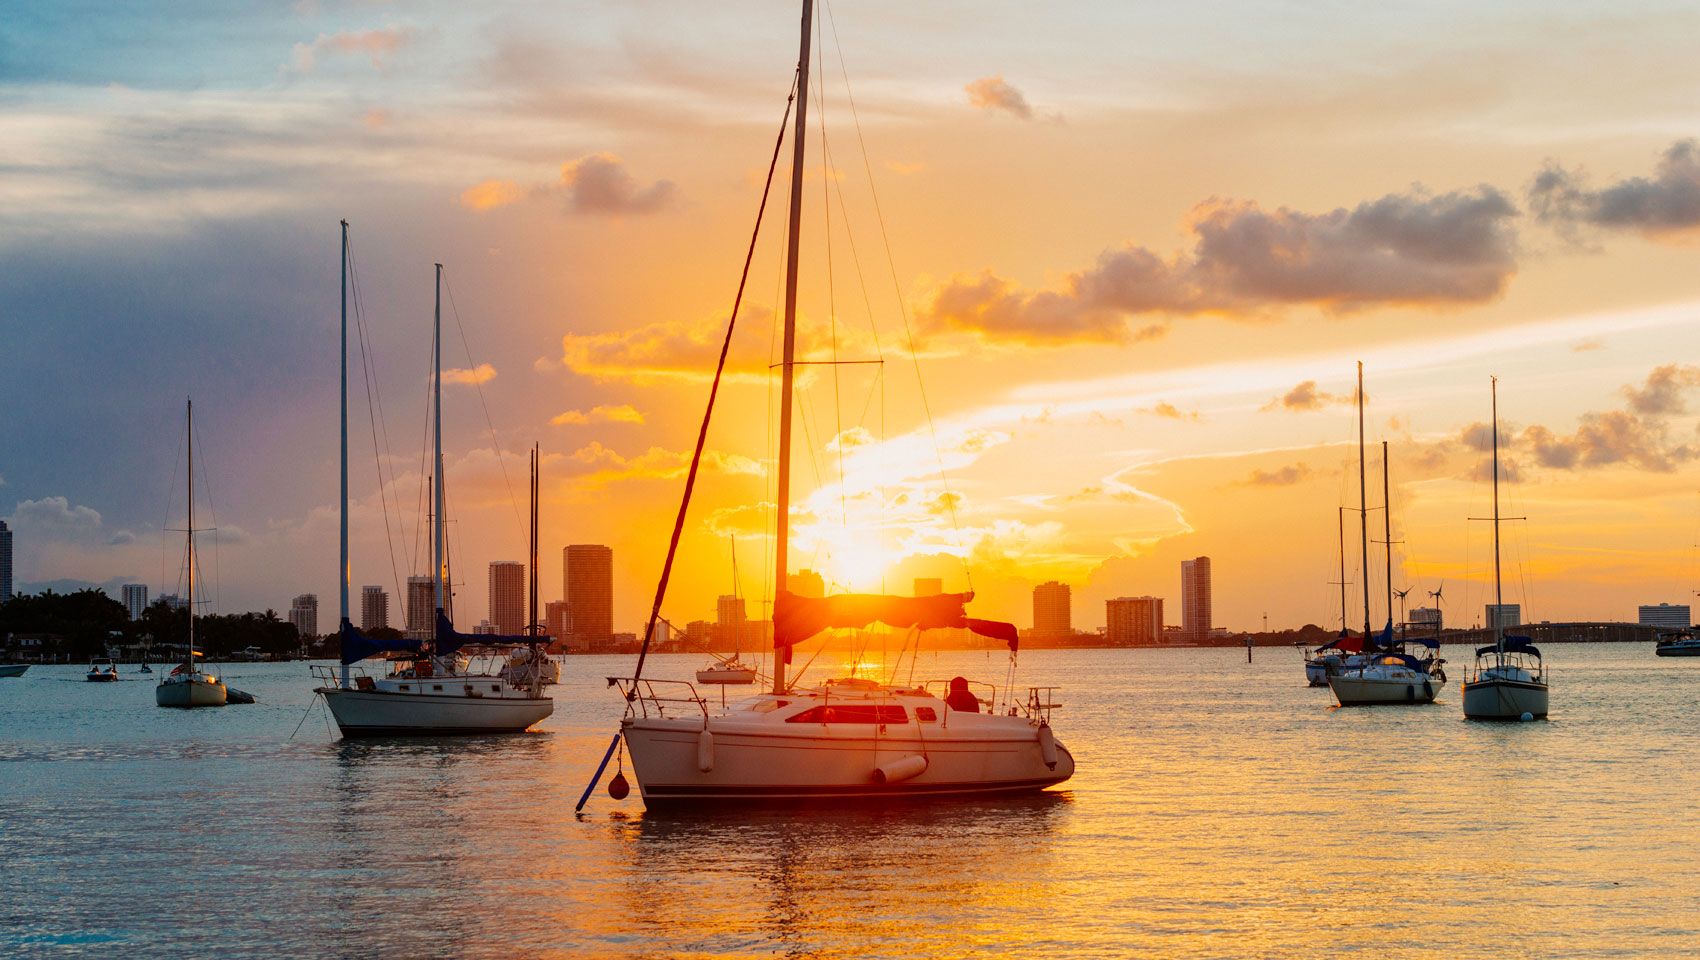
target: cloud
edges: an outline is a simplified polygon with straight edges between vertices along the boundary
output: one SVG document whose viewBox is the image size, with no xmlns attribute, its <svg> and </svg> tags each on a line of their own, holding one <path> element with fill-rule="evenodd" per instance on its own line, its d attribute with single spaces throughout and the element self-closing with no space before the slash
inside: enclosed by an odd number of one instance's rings
<svg viewBox="0 0 1700 960">
<path fill-rule="evenodd" d="M 1329 405 L 1350 403 L 1354 400 L 1352 394 L 1336 394 L 1320 391 L 1315 381 L 1303 381 L 1283 395 L 1272 399 L 1259 410 L 1264 412 L 1283 409 L 1298 411 L 1311 411 L 1321 409 Z"/>
<path fill-rule="evenodd" d="M 25 500 L 18 502 L 8 520 L 14 527 L 32 527 L 44 530 L 61 530 L 72 531 L 91 530 L 100 527 L 102 520 L 100 512 L 85 506 L 72 506 L 65 496 L 51 496 L 35 500 Z"/>
<path fill-rule="evenodd" d="M 1570 171 L 1551 163 L 1538 174 L 1529 191 L 1530 206 L 1540 220 L 1556 224 L 1563 233 L 1580 224 L 1602 229 L 1634 229 L 1654 238 L 1700 227 L 1700 141 L 1689 139 L 1675 141 L 1660 158 L 1653 177 L 1634 177 L 1619 180 L 1601 190 L 1590 190 L 1583 171 Z"/>
<path fill-rule="evenodd" d="M 1301 463 L 1297 463 L 1284 466 L 1273 472 L 1255 468 L 1249 476 L 1238 482 L 1238 485 L 1264 487 L 1294 485 L 1309 477 L 1312 471 L 1309 466 Z"/>
<path fill-rule="evenodd" d="M 1575 343 L 1571 348 L 1572 352 L 1578 353 L 1595 351 L 1604 349 L 1604 344 L 1602 340 L 1596 337 L 1589 337 Z"/>
<path fill-rule="evenodd" d="M 826 449 L 834 451 L 851 449 L 872 444 L 877 442 L 875 436 L 866 427 L 857 426 L 841 431 L 826 444 Z"/>
<path fill-rule="evenodd" d="M 913 162 L 885 161 L 886 168 L 900 175 L 911 175 L 924 171 L 927 165 L 923 162 Z"/>
<path fill-rule="evenodd" d="M 487 210 L 513 203 L 524 196 L 524 192 L 515 181 L 508 179 L 488 179 L 464 191 L 459 197 L 459 203 L 474 210 Z"/>
<path fill-rule="evenodd" d="M 654 446 L 638 456 L 627 457 L 595 440 L 565 458 L 567 468 L 582 475 L 582 484 L 594 488 L 630 479 L 669 479 L 684 476 L 690 462 L 690 454 Z M 759 463 L 749 457 L 712 450 L 704 450 L 702 470 L 729 475 L 760 475 L 762 471 Z"/>
<path fill-rule="evenodd" d="M 116 546 L 123 545 L 127 545 L 135 542 L 135 535 L 131 532 L 126 530 L 117 532 L 107 541 L 108 545 Z"/>
<path fill-rule="evenodd" d="M 334 54 L 366 53 L 373 68 L 382 72 L 387 69 L 386 58 L 397 53 L 416 39 L 416 32 L 411 28 L 392 25 L 382 29 L 376 29 L 359 32 L 341 32 L 334 34 L 321 34 L 311 43 L 296 43 L 293 48 L 294 58 L 292 69 L 296 74 L 312 71 L 321 55 Z"/>
<path fill-rule="evenodd" d="M 1071 342 L 1127 343 L 1164 335 L 1169 317 L 1206 314 L 1253 315 L 1277 308 L 1302 305 L 1338 312 L 1397 306 L 1441 306 L 1483 303 L 1498 297 L 1515 271 L 1513 219 L 1518 213 L 1504 194 L 1487 186 L 1436 196 L 1417 190 L 1319 214 L 1264 209 L 1250 202 L 1208 201 L 1194 209 L 1190 226 L 1197 239 L 1192 253 L 1167 260 L 1146 248 L 1131 245 L 1101 253 L 1093 267 L 1069 275 L 1058 290 L 1025 291 L 987 270 L 977 275 L 958 275 L 945 283 L 919 315 L 933 330 L 975 331 L 989 339 L 1044 344 Z M 1145 317 L 1148 322 L 1132 327 L 1131 317 Z"/>
<path fill-rule="evenodd" d="M 1461 430 L 1459 439 L 1462 444 L 1470 449 L 1481 452 L 1487 452 L 1493 449 L 1494 440 L 1493 431 L 1489 424 L 1475 421 Z M 1501 423 L 1498 433 L 1498 444 L 1503 449 L 1509 448 L 1514 441 L 1513 434 Z"/>
<path fill-rule="evenodd" d="M 1203 418 L 1197 411 L 1183 412 L 1167 401 L 1162 401 L 1152 407 L 1136 409 L 1134 412 L 1152 415 L 1169 419 L 1198 421 Z"/>
<path fill-rule="evenodd" d="M 1700 367 L 1670 364 L 1656 368 L 1648 376 L 1645 382 L 1639 389 L 1632 385 L 1624 386 L 1621 391 L 1629 400 L 1631 410 L 1638 414 L 1658 416 L 1685 413 L 1684 392 L 1700 385 Z"/>
<path fill-rule="evenodd" d="M 489 381 L 496 377 L 497 372 L 491 364 L 483 363 L 470 370 L 462 368 L 454 368 L 442 371 L 442 383 L 449 384 L 479 385 Z"/>
<path fill-rule="evenodd" d="M 1001 110 L 1025 120 L 1033 119 L 1033 109 L 1020 91 L 1008 84 L 1000 74 L 974 80 L 964 87 L 973 106 L 989 110 Z"/>
<path fill-rule="evenodd" d="M 576 410 L 568 410 L 552 418 L 549 422 L 554 425 L 575 425 L 595 423 L 611 423 L 620 422 L 641 424 L 645 422 L 643 415 L 628 403 L 616 406 L 598 406 L 587 412 Z"/>
<path fill-rule="evenodd" d="M 618 156 L 605 152 L 583 157 L 562 165 L 561 183 L 567 194 L 569 210 L 573 212 L 616 216 L 654 213 L 667 207 L 674 198 L 674 183 L 668 180 L 657 180 L 648 187 L 640 188 Z"/>
</svg>

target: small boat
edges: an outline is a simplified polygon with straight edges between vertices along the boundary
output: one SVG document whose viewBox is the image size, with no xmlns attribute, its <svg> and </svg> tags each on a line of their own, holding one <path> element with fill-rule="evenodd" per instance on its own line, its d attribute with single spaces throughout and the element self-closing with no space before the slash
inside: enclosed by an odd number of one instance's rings
<svg viewBox="0 0 1700 960">
<path fill-rule="evenodd" d="M 696 682 L 706 684 L 741 685 L 753 684 L 757 677 L 757 669 L 742 664 L 740 660 L 735 657 L 729 660 L 718 660 L 714 663 L 696 671 Z"/>
<path fill-rule="evenodd" d="M 1545 680 L 1541 654 L 1528 637 L 1507 636 L 1496 615 L 1494 625 L 1495 643 L 1478 649 L 1472 674 L 1461 686 L 1463 714 L 1467 719 L 1496 720 L 1542 719 L 1548 715 L 1549 689 Z M 1497 414 L 1497 382 L 1492 380 L 1493 412 L 1491 423 L 1493 442 L 1493 530 L 1496 609 L 1504 609 L 1500 564 L 1500 526 L 1498 484 L 1499 472 Z"/>
<path fill-rule="evenodd" d="M 1662 657 L 1683 657 L 1700 656 L 1700 639 L 1696 639 L 1692 629 L 1660 635 L 1656 643 L 1655 655 Z"/>
<path fill-rule="evenodd" d="M 91 682 L 115 682 L 118 678 L 117 667 L 109 657 L 97 657 L 90 660 L 90 667 L 85 676 L 85 680 Z"/>
<path fill-rule="evenodd" d="M 142 663 L 138 671 L 137 672 L 141 674 L 152 674 L 153 672 L 147 663 Z"/>
<path fill-rule="evenodd" d="M 17 663 L 15 664 L 0 664 L 0 678 L 13 677 L 22 676 L 28 668 L 28 664 Z"/>
<path fill-rule="evenodd" d="M 187 543 L 187 582 L 188 655 L 185 662 L 173 668 L 156 686 L 156 706 L 170 708 L 190 708 L 225 705 L 227 701 L 226 688 L 216 675 L 200 670 L 194 659 L 199 655 L 194 642 L 194 595 L 196 564 L 194 513 L 192 400 L 187 405 L 187 469 L 188 486 L 186 535 Z"/>
</svg>

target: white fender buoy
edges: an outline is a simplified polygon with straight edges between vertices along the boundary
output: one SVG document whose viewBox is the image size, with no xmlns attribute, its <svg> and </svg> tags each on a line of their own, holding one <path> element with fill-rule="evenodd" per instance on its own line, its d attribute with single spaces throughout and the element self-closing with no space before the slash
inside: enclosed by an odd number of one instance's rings
<svg viewBox="0 0 1700 960">
<path fill-rule="evenodd" d="M 697 746 L 697 764 L 700 772 L 707 773 L 713 769 L 714 763 L 714 742 L 712 733 L 705 722 L 703 728 L 699 734 Z"/>
<path fill-rule="evenodd" d="M 1058 761 L 1058 751 L 1054 734 L 1048 724 L 1041 724 L 1038 731 L 1038 738 L 1042 758 L 1048 769 L 1054 770 Z"/>
<path fill-rule="evenodd" d="M 927 769 L 928 762 L 926 757 L 918 754 L 910 754 L 877 767 L 874 772 L 874 781 L 881 785 L 903 781 L 919 775 Z"/>
</svg>

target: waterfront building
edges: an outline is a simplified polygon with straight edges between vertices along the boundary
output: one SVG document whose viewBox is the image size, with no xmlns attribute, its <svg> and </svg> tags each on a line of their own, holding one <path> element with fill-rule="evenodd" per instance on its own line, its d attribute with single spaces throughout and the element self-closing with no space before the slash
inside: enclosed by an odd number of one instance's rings
<svg viewBox="0 0 1700 960">
<path fill-rule="evenodd" d="M 360 605 L 360 630 L 367 631 L 389 627 L 388 612 L 388 596 L 381 586 L 369 585 L 362 587 Z"/>
<path fill-rule="evenodd" d="M 914 578 L 913 583 L 913 596 L 918 597 L 936 596 L 943 593 L 943 583 L 942 578 Z"/>
<path fill-rule="evenodd" d="M 1685 630 L 1691 627 L 1691 609 L 1689 605 L 1678 605 L 1666 603 L 1660 603 L 1656 605 L 1641 605 L 1638 609 L 1638 624 L 1645 626 L 1652 626 L 1669 630 Z"/>
<path fill-rule="evenodd" d="M 1212 615 L 1212 578 L 1210 557 L 1201 556 L 1181 563 L 1182 599 L 1182 631 L 1189 640 L 1195 641 L 1207 638 L 1213 626 Z"/>
<path fill-rule="evenodd" d="M 426 640 L 434 636 L 435 589 L 432 576 L 410 576 L 407 581 L 406 614 L 405 634 L 410 639 Z"/>
<path fill-rule="evenodd" d="M 523 563 L 515 561 L 496 561 L 489 564 L 488 581 L 488 620 L 495 625 L 497 633 L 510 636 L 521 635 L 527 626 L 525 596 L 526 569 Z"/>
<path fill-rule="evenodd" d="M 571 635 L 571 628 L 572 624 L 570 606 L 565 600 L 549 602 L 546 606 L 545 613 L 545 632 L 552 639 L 565 642 Z"/>
<path fill-rule="evenodd" d="M 1163 642 L 1163 598 L 1143 596 L 1117 598 L 1106 601 L 1106 642 L 1112 646 L 1134 646 L 1159 644 Z"/>
<path fill-rule="evenodd" d="M 1032 593 L 1033 615 L 1033 632 L 1036 637 L 1062 637 L 1072 634 L 1071 609 L 1071 591 L 1068 585 L 1055 581 L 1051 581 L 1036 586 Z"/>
<path fill-rule="evenodd" d="M 1522 623 L 1520 608 L 1520 604 L 1486 604 L 1485 609 L 1485 625 L 1490 630 L 1496 627 L 1503 629 L 1516 626 Z"/>
<path fill-rule="evenodd" d="M 704 620 L 696 620 L 688 623 L 685 630 L 685 639 L 687 647 L 691 650 L 707 650 L 712 642 L 714 624 Z"/>
<path fill-rule="evenodd" d="M 4 521 L 0 519 L 0 603 L 4 603 L 13 596 L 13 533 Z"/>
<path fill-rule="evenodd" d="M 499 630 L 497 625 L 492 623 L 489 619 L 483 619 L 479 624 L 474 626 L 472 631 L 473 635 L 484 636 L 489 636 L 498 634 Z"/>
<path fill-rule="evenodd" d="M 301 639 L 306 640 L 319 636 L 318 625 L 318 599 L 316 594 L 307 593 L 293 598 L 287 620 L 295 626 Z"/>
<path fill-rule="evenodd" d="M 185 610 L 188 609 L 188 601 L 183 597 L 174 593 L 160 595 L 156 602 L 164 603 L 169 611 Z"/>
<path fill-rule="evenodd" d="M 121 588 L 122 601 L 131 620 L 141 619 L 148 605 L 148 588 L 146 584 L 124 584 Z"/>
<path fill-rule="evenodd" d="M 820 598 L 825 596 L 825 586 L 823 577 L 819 572 L 808 569 L 803 569 L 787 576 L 787 590 L 795 596 L 809 598 Z"/>
<path fill-rule="evenodd" d="M 1418 607 L 1410 610 L 1409 615 L 1409 629 L 1414 633 L 1424 636 L 1430 635 L 1443 629 L 1443 616 L 1440 608 Z"/>
<path fill-rule="evenodd" d="M 747 621 L 746 604 L 744 598 L 731 595 L 722 595 L 717 598 L 717 616 L 715 630 L 716 646 L 725 649 L 741 647 L 746 634 L 744 628 Z"/>
<path fill-rule="evenodd" d="M 583 642 L 586 648 L 594 651 L 607 648 L 613 639 L 612 610 L 612 549 L 603 545 L 569 545 L 564 550 L 564 596 L 571 610 L 572 636 Z"/>
</svg>

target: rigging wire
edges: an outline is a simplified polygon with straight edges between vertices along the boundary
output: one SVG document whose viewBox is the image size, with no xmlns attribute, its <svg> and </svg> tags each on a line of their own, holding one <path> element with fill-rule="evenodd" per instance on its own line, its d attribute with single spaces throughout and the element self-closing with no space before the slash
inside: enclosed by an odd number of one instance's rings
<svg viewBox="0 0 1700 960">
<path fill-rule="evenodd" d="M 449 295 L 451 308 L 467 357 L 469 373 L 474 374 L 470 377 L 477 392 L 498 461 L 514 512 L 514 516 L 523 536 L 529 535 L 524 521 L 521 517 L 516 496 L 507 472 L 504 455 L 496 435 L 481 386 L 475 372 L 475 368 L 463 325 L 459 316 L 451 285 L 445 275 L 444 286 Z"/>
<path fill-rule="evenodd" d="M 399 597 L 405 602 L 390 522 L 389 485 L 384 476 L 384 455 L 391 455 L 386 420 L 383 413 L 380 390 L 375 372 L 375 352 L 365 316 L 353 240 L 351 236 L 348 241 L 348 267 L 360 354 L 380 497 L 388 551 L 392 568 L 392 577 Z M 406 550 L 405 529 L 402 525 L 399 501 L 396 505 L 396 527 Z M 382 447 L 379 442 L 380 422 L 382 426 Z M 391 482 L 395 479 L 392 467 Z"/>
<path fill-rule="evenodd" d="M 847 68 L 830 1 L 822 0 L 834 38 L 849 104 L 884 246 L 890 275 L 903 323 L 906 341 L 916 374 L 919 394 L 933 444 L 946 503 L 956 537 L 958 553 L 963 569 L 969 592 L 973 590 L 972 575 L 955 506 L 956 499 L 950 489 L 949 478 L 944 466 L 937 433 L 920 368 L 919 358 L 912 327 L 895 265 L 895 261 L 877 192 L 859 116 L 849 82 Z"/>
</svg>

